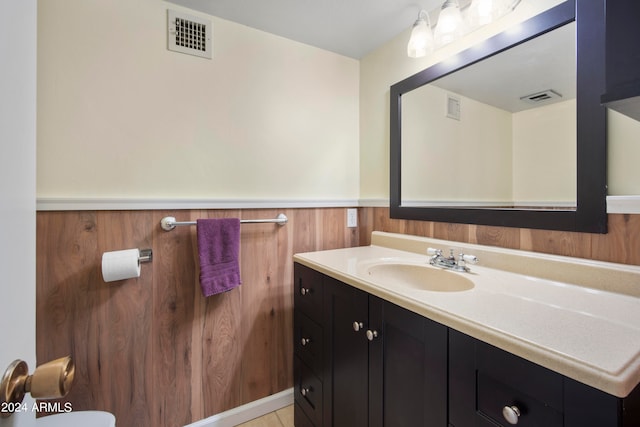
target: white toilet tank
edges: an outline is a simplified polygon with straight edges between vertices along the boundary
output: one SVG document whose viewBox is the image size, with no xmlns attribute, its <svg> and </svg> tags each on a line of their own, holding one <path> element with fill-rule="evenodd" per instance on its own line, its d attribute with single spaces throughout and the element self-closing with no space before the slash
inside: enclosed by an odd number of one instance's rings
<svg viewBox="0 0 640 427">
<path fill-rule="evenodd" d="M 77 411 L 52 415 L 36 419 L 36 426 L 39 427 L 115 427 L 115 417 L 110 413 L 102 411 Z"/>
</svg>

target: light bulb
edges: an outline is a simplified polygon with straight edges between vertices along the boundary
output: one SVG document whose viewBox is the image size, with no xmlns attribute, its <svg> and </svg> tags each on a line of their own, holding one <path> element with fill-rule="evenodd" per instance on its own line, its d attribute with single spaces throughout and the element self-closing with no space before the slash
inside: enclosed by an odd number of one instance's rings
<svg viewBox="0 0 640 427">
<path fill-rule="evenodd" d="M 425 56 L 433 50 L 433 36 L 430 28 L 426 21 L 420 17 L 419 17 L 414 24 L 407 47 L 407 55 L 413 58 L 417 58 Z"/>
<path fill-rule="evenodd" d="M 494 0 L 473 0 L 468 12 L 470 26 L 473 28 L 491 23 L 497 15 L 497 8 L 498 6 Z"/>
<path fill-rule="evenodd" d="M 464 25 L 458 4 L 453 0 L 446 0 L 442 7 L 435 30 L 435 42 L 437 46 L 442 46 L 462 37 L 465 31 Z"/>
</svg>

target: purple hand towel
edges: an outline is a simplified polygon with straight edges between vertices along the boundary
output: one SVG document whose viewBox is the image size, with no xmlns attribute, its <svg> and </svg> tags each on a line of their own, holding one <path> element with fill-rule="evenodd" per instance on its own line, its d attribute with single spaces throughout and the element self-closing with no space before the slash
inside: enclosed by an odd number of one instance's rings
<svg viewBox="0 0 640 427">
<path fill-rule="evenodd" d="M 240 220 L 236 218 L 227 218 L 223 219 L 197 219 L 197 238 L 200 266 L 200 285 L 202 292 L 205 297 L 228 291 L 241 284 L 239 265 L 238 261 L 240 234 Z"/>
</svg>

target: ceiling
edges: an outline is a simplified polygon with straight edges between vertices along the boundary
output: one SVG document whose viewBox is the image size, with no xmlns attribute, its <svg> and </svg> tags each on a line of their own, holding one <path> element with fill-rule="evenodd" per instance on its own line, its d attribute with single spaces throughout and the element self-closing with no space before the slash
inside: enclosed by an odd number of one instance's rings
<svg viewBox="0 0 640 427">
<path fill-rule="evenodd" d="M 447 90 L 510 112 L 517 112 L 576 98 L 576 54 L 575 21 L 503 52 L 436 80 L 433 84 Z M 522 99 L 524 96 L 551 90 L 562 96 L 532 104 Z"/>
<path fill-rule="evenodd" d="M 430 11 L 439 7 L 444 0 L 262 0 L 167 0 L 172 3 L 254 28 L 350 57 L 359 59 L 411 27 L 421 9 Z"/>
</svg>

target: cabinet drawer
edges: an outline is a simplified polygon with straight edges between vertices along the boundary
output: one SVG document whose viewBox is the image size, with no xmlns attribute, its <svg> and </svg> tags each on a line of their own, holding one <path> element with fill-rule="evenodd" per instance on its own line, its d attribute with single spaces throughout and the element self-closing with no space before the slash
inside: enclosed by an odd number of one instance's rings
<svg viewBox="0 0 640 427">
<path fill-rule="evenodd" d="M 294 344 L 295 354 L 301 358 L 311 369 L 314 373 L 319 374 L 322 368 L 323 341 L 323 330 L 320 326 L 304 314 L 298 310 L 295 310 L 294 331 Z"/>
<path fill-rule="evenodd" d="M 485 377 L 532 397 L 545 405 L 561 411 L 563 406 L 563 379 L 561 375 L 529 361 L 480 341 L 476 341 L 478 377 Z"/>
<path fill-rule="evenodd" d="M 294 397 L 295 401 L 301 408 L 315 426 L 322 426 L 322 414 L 323 384 L 319 379 L 303 361 L 299 357 L 294 357 L 294 377 L 295 381 L 294 388 Z"/>
<path fill-rule="evenodd" d="M 518 426 L 527 427 L 563 427 L 563 413 L 547 405 L 543 402 L 516 389 L 512 388 L 497 380 L 479 372 L 477 382 L 477 410 L 480 415 L 486 417 L 501 426 L 508 427 L 514 424 L 507 421 L 507 417 L 513 417 Z M 502 413 L 505 409 L 507 414 Z"/>
<path fill-rule="evenodd" d="M 300 310 L 317 323 L 321 323 L 322 319 L 322 274 L 295 262 L 294 267 L 294 304 L 295 308 Z"/>
<path fill-rule="evenodd" d="M 516 408 L 520 415 L 517 419 L 519 426 L 532 426 L 549 427 L 562 426 L 563 389 L 562 376 L 538 365 L 482 342 L 477 342 L 477 402 L 479 414 L 483 415 L 504 426 L 510 426 L 503 415 L 503 407 Z M 512 411 L 511 416 L 516 416 Z"/>
<path fill-rule="evenodd" d="M 562 375 L 454 330 L 449 330 L 449 416 L 450 424 L 459 427 L 487 425 L 508 427 L 512 425 L 503 417 L 503 408 L 515 406 L 520 413 L 517 426 L 533 426 L 548 427 L 563 426 L 565 416 L 564 403 L 564 380 Z"/>
</svg>

